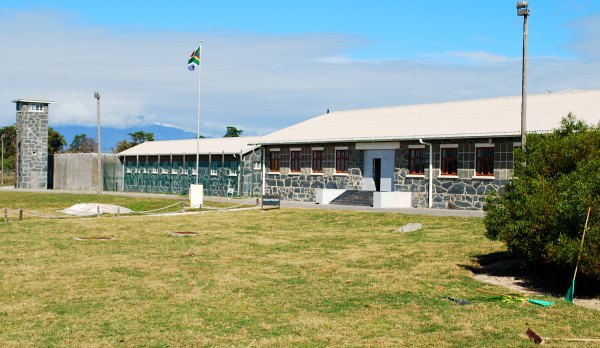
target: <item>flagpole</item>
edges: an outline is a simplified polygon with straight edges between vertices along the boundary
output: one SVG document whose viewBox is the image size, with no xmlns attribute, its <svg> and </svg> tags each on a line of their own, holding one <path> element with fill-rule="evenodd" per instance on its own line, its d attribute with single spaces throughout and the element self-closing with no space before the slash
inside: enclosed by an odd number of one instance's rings
<svg viewBox="0 0 600 348">
<path fill-rule="evenodd" d="M 196 185 L 200 184 L 199 183 L 199 164 L 200 132 L 200 105 L 201 83 L 201 75 L 202 55 L 203 53 L 202 42 L 201 40 L 199 45 L 200 49 L 200 54 L 198 68 L 198 92 L 197 115 L 197 128 L 196 151 Z"/>
</svg>

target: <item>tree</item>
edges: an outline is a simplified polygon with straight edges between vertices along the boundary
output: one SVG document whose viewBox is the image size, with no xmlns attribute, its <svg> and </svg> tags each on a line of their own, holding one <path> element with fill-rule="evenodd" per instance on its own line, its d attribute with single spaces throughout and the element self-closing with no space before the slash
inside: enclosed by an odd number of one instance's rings
<svg viewBox="0 0 600 348">
<path fill-rule="evenodd" d="M 11 126 L 0 127 L 0 136 L 4 135 L 4 141 L 3 139 L 4 147 L 4 167 L 5 171 L 11 171 L 14 169 L 16 141 L 16 125 L 9 125 Z"/>
<path fill-rule="evenodd" d="M 224 137 L 239 137 L 243 132 L 243 130 L 238 130 L 236 127 L 228 126 L 225 134 Z"/>
<path fill-rule="evenodd" d="M 76 153 L 89 153 L 97 151 L 97 144 L 95 138 L 90 138 L 85 134 L 80 134 L 75 136 L 69 147 L 68 151 Z"/>
<path fill-rule="evenodd" d="M 112 148 L 114 153 L 118 153 L 140 144 L 147 141 L 154 141 L 154 134 L 150 132 L 136 131 L 138 132 L 127 133 L 131 139 L 130 143 L 126 140 L 122 140 L 116 143 L 116 147 Z"/>
<path fill-rule="evenodd" d="M 63 136 L 58 132 L 51 127 L 49 127 L 48 130 L 48 153 L 51 154 L 62 152 L 67 143 Z"/>
<path fill-rule="evenodd" d="M 128 140 L 122 140 L 117 142 L 115 147 L 112 148 L 112 152 L 115 153 L 119 153 L 128 149 L 131 147 L 129 142 L 126 141 Z"/>
<path fill-rule="evenodd" d="M 565 270 L 573 269 L 577 259 L 588 207 L 593 207 L 579 270 L 583 273 L 600 280 L 600 126 L 587 125 L 570 114 L 561 121 L 561 127 L 550 134 L 543 135 L 535 134 L 527 134 L 527 145 L 524 151 L 517 151 L 515 155 L 514 178 L 501 194 L 488 200 L 485 219 L 486 235 L 489 239 L 504 241 L 510 252 L 525 257 L 530 261 L 538 263 L 551 263 Z"/>
<path fill-rule="evenodd" d="M 0 127 L 0 136 L 4 134 L 4 166 L 5 170 L 12 170 L 14 167 L 16 136 L 16 125 L 9 125 L 11 126 Z M 53 128 L 49 127 L 48 130 L 48 153 L 51 154 L 57 153 L 63 151 L 66 142 L 63 136 Z"/>
<path fill-rule="evenodd" d="M 149 132 L 137 131 L 138 132 L 134 132 L 127 134 L 130 136 L 131 140 L 134 145 L 137 145 L 147 141 L 154 141 L 154 134 Z"/>
</svg>

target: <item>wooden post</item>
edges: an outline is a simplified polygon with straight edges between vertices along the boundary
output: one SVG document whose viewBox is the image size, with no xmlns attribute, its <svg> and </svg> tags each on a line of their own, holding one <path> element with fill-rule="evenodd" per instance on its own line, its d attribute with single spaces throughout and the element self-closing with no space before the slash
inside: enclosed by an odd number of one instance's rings
<svg viewBox="0 0 600 348">
<path fill-rule="evenodd" d="M 8 209 L 6 208 L 4 208 L 4 215 L 5 223 L 9 224 L 8 223 Z"/>
<path fill-rule="evenodd" d="M 22 221 L 23 219 L 23 209 L 19 209 L 19 221 Z"/>
</svg>

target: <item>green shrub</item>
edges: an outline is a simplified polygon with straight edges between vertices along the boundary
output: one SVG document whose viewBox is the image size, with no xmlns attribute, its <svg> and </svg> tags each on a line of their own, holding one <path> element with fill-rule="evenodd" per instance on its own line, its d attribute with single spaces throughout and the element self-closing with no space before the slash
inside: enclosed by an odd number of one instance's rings
<svg viewBox="0 0 600 348">
<path fill-rule="evenodd" d="M 561 127 L 550 134 L 531 134 L 527 136 L 527 144 L 524 151 L 517 150 L 515 154 L 514 178 L 502 194 L 490 197 L 485 208 L 486 213 L 485 224 L 487 238 L 504 241 L 511 252 L 534 262 L 552 263 L 561 268 L 569 269 L 575 265 L 578 255 L 588 207 L 593 207 L 580 267 L 581 272 L 600 280 L 600 126 L 587 125 L 570 114 L 561 121 Z"/>
</svg>

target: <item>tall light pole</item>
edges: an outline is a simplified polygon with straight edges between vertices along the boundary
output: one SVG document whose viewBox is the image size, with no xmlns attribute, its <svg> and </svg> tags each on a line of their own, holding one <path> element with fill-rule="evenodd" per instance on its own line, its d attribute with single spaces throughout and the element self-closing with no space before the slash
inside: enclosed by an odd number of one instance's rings
<svg viewBox="0 0 600 348">
<path fill-rule="evenodd" d="M 98 194 L 101 192 L 103 187 L 102 182 L 102 177 L 101 154 L 101 133 L 100 128 L 101 130 L 100 121 L 100 95 L 98 91 L 94 92 L 94 97 L 97 101 L 97 155 L 98 177 L 98 191 L 97 189 Z"/>
<path fill-rule="evenodd" d="M 6 134 L 4 133 L 0 136 L 1 144 L 1 183 L 3 186 L 4 182 L 4 139 Z"/>
<path fill-rule="evenodd" d="M 526 144 L 526 123 L 527 101 L 527 64 L 528 42 L 528 17 L 530 13 L 528 7 L 528 1 L 518 1 L 516 5 L 517 9 L 517 16 L 524 16 L 523 37 L 523 48 L 522 71 L 522 92 L 521 115 L 521 148 L 524 149 Z"/>
</svg>

